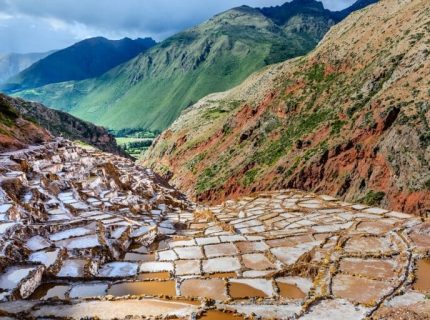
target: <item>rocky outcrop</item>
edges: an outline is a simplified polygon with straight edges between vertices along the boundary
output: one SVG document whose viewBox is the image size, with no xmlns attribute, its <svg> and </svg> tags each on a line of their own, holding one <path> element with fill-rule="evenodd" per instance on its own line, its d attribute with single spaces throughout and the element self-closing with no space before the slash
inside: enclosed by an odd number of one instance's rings
<svg viewBox="0 0 430 320">
<path fill-rule="evenodd" d="M 51 134 L 46 130 L 38 126 L 34 123 L 21 117 L 20 113 L 9 103 L 5 96 L 0 95 L 0 152 L 24 148 L 27 144 L 36 144 L 48 141 L 52 139 Z"/>
<path fill-rule="evenodd" d="M 172 183 L 198 200 L 214 203 L 249 192 L 290 187 L 327 193 L 344 199 L 427 216 L 430 212 L 430 133 L 429 129 L 430 117 L 428 85 L 430 65 L 428 45 L 430 38 L 429 20 L 430 6 L 427 0 L 383 0 L 376 4 L 353 14 L 330 31 L 316 49 L 308 55 L 269 67 L 247 79 L 243 84 L 227 92 L 208 96 L 186 111 L 156 142 L 144 156 L 143 163 L 163 174 L 170 174 Z"/>
</svg>

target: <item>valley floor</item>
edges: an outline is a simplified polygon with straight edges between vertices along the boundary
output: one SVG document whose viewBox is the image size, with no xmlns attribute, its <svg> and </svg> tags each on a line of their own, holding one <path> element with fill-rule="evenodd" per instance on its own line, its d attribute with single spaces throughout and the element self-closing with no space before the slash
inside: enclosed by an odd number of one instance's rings
<svg viewBox="0 0 430 320">
<path fill-rule="evenodd" d="M 219 206 L 203 207 L 192 203 L 150 171 L 128 160 L 90 148 L 83 148 L 65 140 L 57 140 L 42 146 L 0 155 L 0 299 L 0 316 L 4 319 L 80 319 L 86 317 L 105 319 L 124 318 L 221 319 L 362 319 L 369 317 L 384 319 L 427 319 L 430 312 L 430 221 L 412 215 L 343 202 L 331 197 L 291 190 L 263 193 L 228 201 Z"/>
</svg>

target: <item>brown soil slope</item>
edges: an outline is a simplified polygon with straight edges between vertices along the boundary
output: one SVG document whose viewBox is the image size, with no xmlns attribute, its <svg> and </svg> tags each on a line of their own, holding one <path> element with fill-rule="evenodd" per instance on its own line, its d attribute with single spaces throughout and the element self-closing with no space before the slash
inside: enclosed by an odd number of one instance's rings
<svg viewBox="0 0 430 320">
<path fill-rule="evenodd" d="M 208 96 L 186 111 L 158 140 L 142 161 L 162 173 L 173 175 L 172 182 L 199 200 L 217 203 L 225 198 L 256 191 L 278 189 L 286 187 L 329 193 L 351 201 L 357 201 L 423 215 L 430 212 L 430 85 L 430 2 L 426 0 L 382 0 L 377 4 L 355 13 L 331 30 L 319 46 L 307 56 L 272 66 L 252 76 L 241 85 L 227 92 Z"/>
<path fill-rule="evenodd" d="M 47 130 L 55 136 L 62 136 L 69 139 L 83 141 L 105 151 L 117 154 L 124 155 L 123 151 L 119 147 L 116 143 L 115 138 L 104 128 L 79 119 L 66 113 L 48 108 L 41 104 L 33 102 L 26 101 L 22 99 L 9 97 L 0 93 L 0 110 L 1 114 L 0 118 L 2 146 L 2 151 L 10 149 L 18 149 L 29 144 L 36 144 L 47 140 L 50 135 Z"/>
<path fill-rule="evenodd" d="M 22 118 L 18 111 L 14 108 L 4 96 L 0 95 L 0 152 L 1 152 L 19 149 L 29 144 L 36 144 L 51 140 L 51 135 L 44 129 L 27 120 Z"/>
</svg>

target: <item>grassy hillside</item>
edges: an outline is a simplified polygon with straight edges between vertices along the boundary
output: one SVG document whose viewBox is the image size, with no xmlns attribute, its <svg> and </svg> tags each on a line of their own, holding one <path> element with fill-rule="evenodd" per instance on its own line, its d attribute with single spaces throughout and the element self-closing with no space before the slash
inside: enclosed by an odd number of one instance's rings
<svg viewBox="0 0 430 320">
<path fill-rule="evenodd" d="M 165 128 L 178 117 L 181 111 L 209 93 L 225 90 L 237 85 L 253 72 L 269 64 L 274 63 L 309 52 L 336 21 L 328 10 L 324 10 L 320 2 L 307 0 L 307 9 L 303 12 L 298 5 L 303 0 L 297 0 L 282 6 L 286 19 L 273 19 L 272 14 L 244 6 L 223 13 L 196 27 L 180 33 L 164 41 L 147 52 L 97 78 L 78 82 L 67 82 L 19 92 L 16 95 L 32 100 L 40 101 L 49 106 L 69 112 L 79 117 L 113 129 L 132 128 L 140 128 L 148 130 L 159 130 Z"/>
<path fill-rule="evenodd" d="M 2 86 L 2 90 L 6 92 L 12 92 L 39 87 L 47 84 L 67 81 L 72 80 L 81 80 L 98 76 L 104 73 L 114 67 L 128 60 L 145 51 L 149 48 L 155 45 L 155 41 L 149 38 L 132 40 L 128 38 L 120 40 L 110 40 L 100 37 L 88 39 L 79 42 L 68 48 L 54 52 L 8 80 L 8 82 Z"/>
<path fill-rule="evenodd" d="M 169 176 L 173 175 L 173 183 L 199 200 L 217 202 L 225 198 L 261 190 L 295 188 L 333 194 L 344 199 L 425 215 L 430 214 L 430 110 L 429 106 L 430 60 L 430 2 L 423 0 L 402 1 L 383 0 L 379 3 L 352 15 L 331 30 L 317 48 L 306 56 L 269 67 L 247 79 L 243 84 L 229 91 L 208 96 L 186 111 L 157 141 L 144 156 L 144 163 Z"/>
</svg>

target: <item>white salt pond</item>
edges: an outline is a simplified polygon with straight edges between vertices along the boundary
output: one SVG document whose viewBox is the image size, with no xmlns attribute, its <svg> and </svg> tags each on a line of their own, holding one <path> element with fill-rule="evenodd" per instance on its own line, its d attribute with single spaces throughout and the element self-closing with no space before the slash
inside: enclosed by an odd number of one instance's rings
<svg viewBox="0 0 430 320">
<path fill-rule="evenodd" d="M 27 278 L 32 271 L 36 270 L 36 267 L 21 267 L 18 266 L 14 267 L 10 267 L 10 268 L 6 270 L 6 272 L 1 275 L 0 276 L 0 287 L 1 289 L 10 290 L 15 289 L 18 285 L 23 279 Z"/>
</svg>

